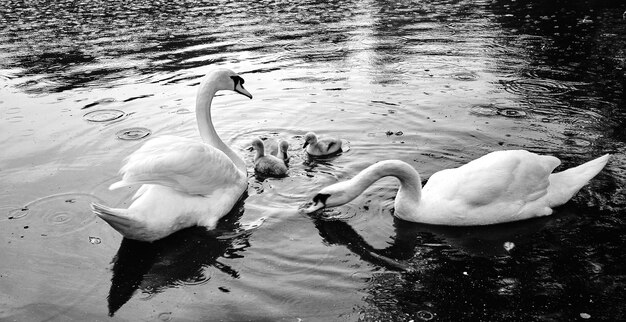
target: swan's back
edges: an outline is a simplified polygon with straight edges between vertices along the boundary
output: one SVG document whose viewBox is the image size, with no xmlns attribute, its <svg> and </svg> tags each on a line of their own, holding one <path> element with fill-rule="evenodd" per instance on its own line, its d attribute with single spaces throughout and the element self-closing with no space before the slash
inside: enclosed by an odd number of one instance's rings
<svg viewBox="0 0 626 322">
<path fill-rule="evenodd" d="M 539 155 L 522 150 L 510 150 L 493 152 L 457 168 L 440 171 L 431 176 L 424 187 L 422 198 L 425 207 L 431 209 L 423 214 L 430 217 L 429 222 L 439 224 L 464 225 L 482 225 L 513 221 L 538 216 L 548 215 L 552 213 L 547 198 L 550 182 L 549 178 L 551 173 L 560 163 L 557 157 Z"/>
<path fill-rule="evenodd" d="M 127 158 L 125 164 L 119 172 L 124 175 L 122 181 L 113 184 L 110 189 L 136 184 L 156 184 L 166 186 L 191 195 L 207 195 L 218 189 L 232 185 L 245 185 L 245 174 L 241 173 L 229 157 L 222 151 L 207 144 L 186 138 L 170 136 L 162 136 L 150 140 Z"/>
<path fill-rule="evenodd" d="M 434 174 L 423 189 L 422 199 L 430 223 L 454 225 L 481 225 L 507 222 L 549 215 L 553 212 L 552 208 L 566 203 L 591 179 L 601 171 L 608 161 L 609 155 L 600 157 L 573 168 L 557 173 L 551 173 L 560 163 L 558 158 L 550 156 L 543 156 L 522 150 L 493 152 L 456 169 L 445 170 Z"/>
<path fill-rule="evenodd" d="M 539 155 L 522 150 L 510 150 L 493 152 L 457 168 L 444 170 L 434 174 L 429 180 L 423 191 L 424 195 L 436 195 L 443 199 L 452 200 L 461 200 L 468 205 L 477 206 L 491 204 L 497 201 L 516 201 L 520 199 L 524 202 L 535 200 L 547 194 L 549 183 L 549 175 L 560 163 L 557 157 Z"/>
</svg>

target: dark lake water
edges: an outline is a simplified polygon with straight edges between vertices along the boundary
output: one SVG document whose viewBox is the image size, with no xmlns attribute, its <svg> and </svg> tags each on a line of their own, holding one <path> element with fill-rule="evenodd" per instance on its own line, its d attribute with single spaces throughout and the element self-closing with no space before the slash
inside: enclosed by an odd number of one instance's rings
<svg viewBox="0 0 626 322">
<path fill-rule="evenodd" d="M 77 0 L 41 1 L 5 0 L 0 9 L 0 321 L 342 321 L 626 321 L 626 164 L 626 3 L 619 1 L 452 0 L 448 1 L 165 1 Z M 219 224 L 219 233 L 193 227 L 151 244 L 126 240 L 89 211 L 90 201 L 125 207 L 134 191 L 108 191 L 124 158 L 149 138 L 167 133 L 199 139 L 194 114 L 195 95 L 200 77 L 214 67 L 226 67 L 241 73 L 254 100 L 228 93 L 214 99 L 213 122 L 222 139 L 243 155 L 251 170 L 253 154 L 246 149 L 254 137 L 288 140 L 292 157 L 288 178 L 259 180 L 250 171 L 247 197 Z M 395 219 L 392 214 L 397 182 L 384 178 L 351 203 L 334 209 L 340 220 L 324 220 L 294 211 L 321 187 L 351 177 L 370 164 L 383 159 L 402 159 L 417 168 L 425 179 L 442 169 L 459 166 L 490 151 L 520 148 L 561 158 L 563 169 L 612 152 L 610 164 L 568 203 L 548 218 L 488 227 L 452 228 L 419 225 Z M 346 152 L 328 160 L 309 160 L 300 148 L 306 131 L 341 137 L 350 145 Z M 267 217 L 262 227 L 244 234 L 235 234 L 242 224 Z"/>
</svg>

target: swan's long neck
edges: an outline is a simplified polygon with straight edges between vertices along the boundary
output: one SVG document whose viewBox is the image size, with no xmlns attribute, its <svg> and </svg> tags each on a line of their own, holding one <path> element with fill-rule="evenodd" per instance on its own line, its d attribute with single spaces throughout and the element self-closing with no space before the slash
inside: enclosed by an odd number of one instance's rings
<svg viewBox="0 0 626 322">
<path fill-rule="evenodd" d="M 354 195 L 354 198 L 362 193 L 366 189 L 376 181 L 387 176 L 393 176 L 399 179 L 400 183 L 400 187 L 397 194 L 395 202 L 396 208 L 396 214 L 399 210 L 404 212 L 403 208 L 417 206 L 421 198 L 421 180 L 417 171 L 406 163 L 398 160 L 385 160 L 377 163 L 360 172 L 357 176 L 346 182 L 350 188 L 345 190 L 351 190 L 347 195 Z"/>
<path fill-rule="evenodd" d="M 231 149 L 223 142 L 217 133 L 213 125 L 211 115 L 211 106 L 213 98 L 217 91 L 218 91 L 214 83 L 209 78 L 201 83 L 197 96 L 196 103 L 196 117 L 200 135 L 204 142 L 213 146 L 224 152 L 233 162 L 240 171 L 246 172 L 246 166 L 244 161 Z"/>
</svg>

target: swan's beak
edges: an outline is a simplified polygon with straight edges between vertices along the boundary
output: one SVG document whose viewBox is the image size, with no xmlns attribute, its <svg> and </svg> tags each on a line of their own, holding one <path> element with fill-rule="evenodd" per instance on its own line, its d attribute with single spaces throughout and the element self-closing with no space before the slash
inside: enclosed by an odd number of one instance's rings
<svg viewBox="0 0 626 322">
<path fill-rule="evenodd" d="M 251 152 L 255 149 L 254 148 L 253 146 L 250 146 L 244 149 L 250 152 Z"/>
<path fill-rule="evenodd" d="M 313 202 L 305 204 L 300 210 L 306 214 L 310 214 L 316 211 L 325 207 L 325 205 L 323 202 L 319 201 L 314 203 Z"/>
<path fill-rule="evenodd" d="M 302 211 L 308 214 L 312 213 L 318 210 L 326 207 L 326 201 L 330 196 L 329 194 L 319 193 L 314 197 L 313 197 L 312 201 L 302 206 Z"/>
<path fill-rule="evenodd" d="M 309 144 L 308 140 L 307 142 L 306 140 L 302 147 L 302 149 L 305 149 Z"/>
<path fill-rule="evenodd" d="M 236 92 L 249 98 L 252 99 L 252 95 L 245 89 L 240 85 L 242 84 L 238 84 L 235 86 L 235 90 Z"/>
</svg>

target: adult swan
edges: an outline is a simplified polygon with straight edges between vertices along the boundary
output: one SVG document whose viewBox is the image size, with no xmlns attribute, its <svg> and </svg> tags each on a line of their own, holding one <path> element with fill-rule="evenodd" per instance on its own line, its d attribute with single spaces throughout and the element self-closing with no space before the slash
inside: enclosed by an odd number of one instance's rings
<svg viewBox="0 0 626 322">
<path fill-rule="evenodd" d="M 420 177 L 416 170 L 405 162 L 393 160 L 379 162 L 363 170 L 352 179 L 331 185 L 321 190 L 303 210 L 310 213 L 322 208 L 342 205 L 354 199 L 373 183 L 382 177 L 393 176 L 399 179 L 400 185 L 395 201 L 394 215 L 403 220 L 428 224 L 458 226 L 484 225 L 502 223 L 549 215 L 553 212 L 552 208 L 564 204 L 570 199 L 591 179 L 603 169 L 609 158 L 608 154 L 573 168 L 557 173 L 551 173 L 561 162 L 558 158 L 551 156 L 543 156 L 522 150 L 510 150 L 493 152 L 458 168 L 439 171 L 431 176 L 426 184 L 422 189 Z"/>
<path fill-rule="evenodd" d="M 231 90 L 248 97 L 253 97 L 243 86 L 244 80 L 230 69 L 219 69 L 207 75 L 202 81 L 199 87 L 196 100 L 196 117 L 202 142 L 176 136 L 164 136 L 152 139 L 128 157 L 120 172 L 123 176 L 122 180 L 111 185 L 111 190 L 138 184 L 142 184 L 134 196 L 134 200 L 128 209 L 111 208 L 95 203 L 91 204 L 93 212 L 122 234 L 126 238 L 150 242 L 165 237 L 178 230 L 195 225 L 204 226 L 210 229 L 215 227 L 219 219 L 228 213 L 247 188 L 247 174 L 245 162 L 219 138 L 212 123 L 211 114 L 211 101 L 218 90 Z"/>
</svg>

